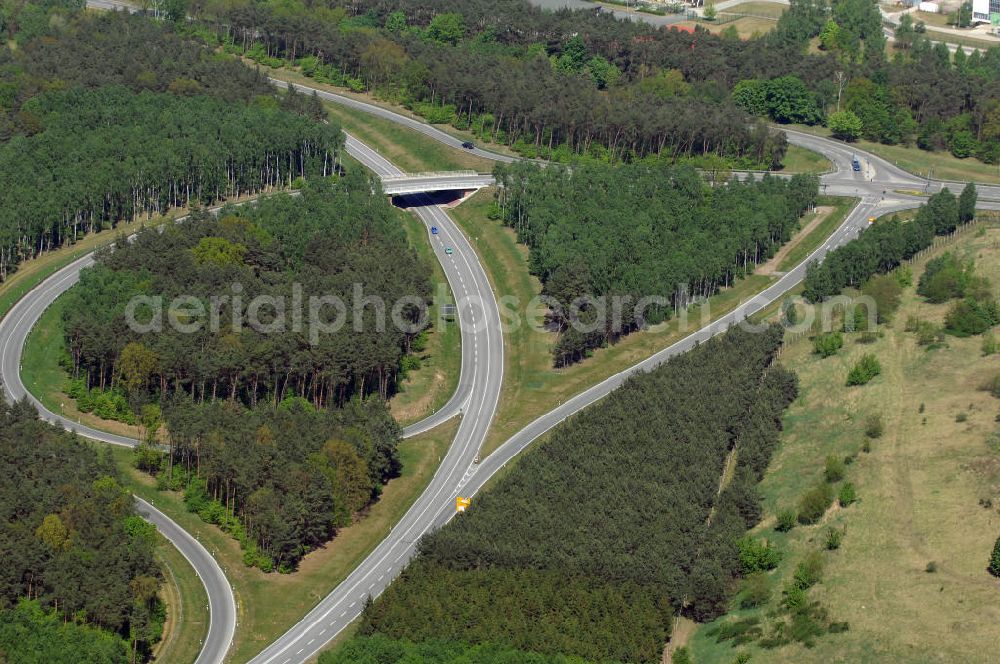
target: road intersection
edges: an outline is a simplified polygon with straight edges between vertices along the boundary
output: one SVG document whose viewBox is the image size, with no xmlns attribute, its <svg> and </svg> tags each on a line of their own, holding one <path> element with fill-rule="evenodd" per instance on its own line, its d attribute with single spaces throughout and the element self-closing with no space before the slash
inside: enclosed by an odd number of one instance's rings
<svg viewBox="0 0 1000 664">
<path fill-rule="evenodd" d="M 957 192 L 963 184 L 928 181 L 908 173 L 879 158 L 830 139 L 789 130 L 789 142 L 825 155 L 835 168 L 821 178 L 825 193 L 858 197 L 861 201 L 836 231 L 812 255 L 750 301 L 644 361 L 597 384 L 529 424 L 479 464 L 474 463 L 495 414 L 503 376 L 503 345 L 499 311 L 485 272 L 471 244 L 443 210 L 428 199 L 417 199 L 413 210 L 422 221 L 455 296 L 462 339 L 462 360 L 458 388 L 447 404 L 432 416 L 403 430 L 406 437 L 422 433 L 455 416 L 462 416 L 457 435 L 425 491 L 386 537 L 356 569 L 297 624 L 251 661 L 255 664 L 300 664 L 308 661 L 359 615 L 369 597 L 375 597 L 395 578 L 414 554 L 420 536 L 453 518 L 455 496 L 475 494 L 500 469 L 538 437 L 569 416 L 602 398 L 637 371 L 647 371 L 784 297 L 804 277 L 806 265 L 853 238 L 867 227 L 869 217 L 918 206 L 926 198 L 901 191 L 934 192 L 947 185 Z M 80 271 L 94 262 L 90 254 L 61 269 L 28 294 L 0 322 L 0 375 L 9 399 L 29 398 L 45 419 L 93 439 L 120 445 L 135 445 L 134 440 L 84 426 L 48 411 L 24 386 L 20 376 L 21 354 L 30 329 L 50 304 L 78 280 Z M 213 664 L 223 661 L 234 634 L 236 610 L 232 590 L 214 559 L 193 538 L 147 504 L 138 507 L 191 561 L 208 589 L 212 621 L 198 664 Z M 401 124 L 446 145 L 461 149 L 462 140 L 426 123 L 364 101 L 318 89 L 318 97 Z M 368 146 L 348 134 L 346 151 L 378 176 L 399 181 L 405 174 Z M 1000 210 L 1000 187 L 980 186 L 981 207 Z M 497 161 L 510 162 L 515 158 L 475 147 L 472 154 Z M 850 166 L 855 154 L 864 161 L 864 169 L 856 173 Z M 462 187 L 473 182 L 459 178 L 453 182 Z M 289 84 L 272 78 L 279 88 Z M 431 225 L 440 231 L 431 235 Z"/>
</svg>

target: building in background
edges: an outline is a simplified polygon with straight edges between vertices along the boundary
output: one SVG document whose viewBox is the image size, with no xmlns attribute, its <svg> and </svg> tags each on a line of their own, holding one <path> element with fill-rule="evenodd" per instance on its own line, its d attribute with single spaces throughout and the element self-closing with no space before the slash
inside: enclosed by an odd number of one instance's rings
<svg viewBox="0 0 1000 664">
<path fill-rule="evenodd" d="M 988 22 L 995 26 L 1000 26 L 1000 0 L 972 0 L 973 8 L 973 22 Z"/>
</svg>

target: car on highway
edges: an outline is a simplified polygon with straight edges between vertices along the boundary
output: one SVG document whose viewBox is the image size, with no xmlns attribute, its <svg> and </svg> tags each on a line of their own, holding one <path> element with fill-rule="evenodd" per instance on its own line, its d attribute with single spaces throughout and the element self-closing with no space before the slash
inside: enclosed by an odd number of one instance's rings
<svg viewBox="0 0 1000 664">
<path fill-rule="evenodd" d="M 861 171 L 861 165 L 858 157 L 855 154 L 852 159 L 852 167 L 853 171 L 857 172 Z"/>
<path fill-rule="evenodd" d="M 466 141 L 462 143 L 462 148 L 469 150 L 473 150 L 475 147 L 474 143 L 473 143 L 469 141 Z"/>
<path fill-rule="evenodd" d="M 439 231 L 438 232 L 438 227 L 434 226 L 431 226 L 431 232 L 433 235 L 437 235 Z"/>
<path fill-rule="evenodd" d="M 451 255 L 453 254 L 453 250 L 452 247 L 448 246 L 445 248 L 445 252 L 447 255 Z"/>
</svg>

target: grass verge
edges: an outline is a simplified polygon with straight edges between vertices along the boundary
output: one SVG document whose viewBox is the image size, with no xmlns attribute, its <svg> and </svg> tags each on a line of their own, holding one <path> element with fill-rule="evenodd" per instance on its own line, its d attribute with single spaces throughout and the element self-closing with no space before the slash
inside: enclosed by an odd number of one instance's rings
<svg viewBox="0 0 1000 664">
<path fill-rule="evenodd" d="M 139 221 L 119 224 L 116 228 L 85 235 L 74 244 L 46 252 L 35 258 L 23 262 L 13 274 L 0 284 L 0 318 L 7 314 L 17 301 L 52 274 L 86 254 L 115 240 L 119 233 L 132 234 L 146 225 L 163 223 L 164 219 L 155 218 L 150 221 Z"/>
<path fill-rule="evenodd" d="M 822 174 L 833 171 L 833 164 L 825 157 L 818 153 L 796 145 L 789 144 L 783 163 L 782 173 L 795 173 Z"/>
<path fill-rule="evenodd" d="M 732 27 L 736 30 L 738 37 L 744 40 L 766 34 L 777 26 L 777 19 L 757 16 L 742 16 L 732 20 L 728 20 L 721 23 L 702 20 L 693 20 L 680 22 L 674 25 L 692 27 L 699 27 L 705 29 L 713 34 L 718 34 Z M 726 13 L 719 13 L 720 18 L 729 18 Z"/>
<path fill-rule="evenodd" d="M 783 272 L 791 269 L 803 261 L 825 241 L 843 222 L 859 201 L 859 199 L 833 196 L 821 196 L 817 205 L 824 206 L 833 206 L 834 210 L 828 215 L 795 245 L 778 265 L 778 270 Z M 808 222 L 808 216 L 801 221 L 804 228 Z"/>
<path fill-rule="evenodd" d="M 826 360 L 814 355 L 808 336 L 789 342 L 780 360 L 800 375 L 800 396 L 787 412 L 780 446 L 760 487 L 766 515 L 754 534 L 772 540 L 785 554 L 777 570 L 768 575 L 773 599 L 758 611 L 736 610 L 728 618 L 760 615 L 763 621 L 781 599 L 780 588 L 791 579 L 795 565 L 809 552 L 822 548 L 828 528 L 836 527 L 846 533 L 839 549 L 822 553 L 826 563 L 823 581 L 809 593 L 829 611 L 831 620 L 849 622 L 848 632 L 817 637 L 811 648 L 796 644 L 765 650 L 747 644 L 736 649 L 709 636 L 703 625 L 691 641 L 693 660 L 701 664 L 728 664 L 743 650 L 755 661 L 786 663 L 833 661 L 868 663 L 991 662 L 1000 612 L 996 602 L 997 582 L 985 569 L 997 532 L 1000 497 L 1000 451 L 987 445 L 987 438 L 998 426 L 995 419 L 999 401 L 977 388 L 1000 371 L 1000 355 L 982 356 L 980 338 L 948 338 L 941 347 L 930 349 L 917 345 L 914 334 L 903 329 L 909 315 L 940 324 L 949 304 L 927 304 L 910 286 L 904 292 L 900 309 L 873 344 L 859 344 L 856 334 L 848 335 L 844 349 Z M 786 534 L 773 531 L 775 513 L 796 506 L 799 497 L 822 478 L 825 456 L 857 458 L 847 467 L 846 480 L 854 484 L 860 501 L 846 508 L 832 507 L 817 526 L 798 526 Z M 911 268 L 918 279 L 928 260 L 949 250 L 974 259 L 978 273 L 990 278 L 995 296 L 1000 290 L 1000 228 L 995 221 L 983 231 L 972 231 L 920 258 Z M 875 353 L 882 365 L 882 373 L 867 386 L 847 388 L 844 380 L 850 367 L 863 353 Z M 865 437 L 866 421 L 876 414 L 882 418 L 885 434 L 873 439 Z"/>
<path fill-rule="evenodd" d="M 423 122 L 427 122 L 422 118 L 403 106 L 382 100 L 366 93 L 356 93 L 346 89 L 318 82 L 314 79 L 305 76 L 295 67 L 270 68 L 256 63 L 251 60 L 244 60 L 252 67 L 259 67 L 271 77 L 290 83 L 333 93 L 387 109 L 399 114 Z M 443 149 L 450 159 L 470 159 L 469 164 L 478 163 L 485 163 L 484 172 L 492 170 L 492 162 L 444 145 L 424 135 L 381 118 L 377 118 L 367 113 L 329 102 L 327 106 L 345 110 L 353 122 L 359 122 L 363 126 L 369 124 L 369 120 L 378 120 L 372 126 L 381 127 L 383 122 L 415 136 L 419 141 L 412 144 L 419 146 L 429 145 L 421 141 L 429 141 Z M 436 128 L 463 141 L 467 140 L 482 144 L 482 140 L 469 131 L 458 129 L 450 125 L 436 124 Z M 515 152 L 503 145 L 489 143 L 486 147 L 494 152 L 517 156 Z M 480 168 L 469 165 L 461 168 Z M 351 130 L 345 123 L 344 129 Z M 358 138 L 363 138 L 357 133 Z M 404 164 L 398 164 L 402 168 Z"/>
<path fill-rule="evenodd" d="M 925 151 L 915 147 L 885 145 L 862 140 L 850 144 L 860 149 L 876 155 L 919 177 L 930 177 L 941 180 L 958 181 L 972 181 L 993 184 L 1000 184 L 1000 165 L 988 165 L 973 158 L 959 159 L 947 153 Z M 791 125 L 791 129 L 829 138 L 831 134 L 827 128 L 819 126 Z"/>
<path fill-rule="evenodd" d="M 457 387 L 461 364 L 461 336 L 457 324 L 432 325 L 428 330 L 426 347 L 418 356 L 421 364 L 419 369 L 410 371 L 389 403 L 393 416 L 403 425 L 418 421 L 434 412 L 446 403 Z M 435 296 L 429 311 L 431 323 L 441 322 L 440 304 L 453 303 L 454 299 L 442 268 L 434 255 L 426 234 L 426 228 L 413 214 L 402 214 L 410 243 L 427 263 L 432 266 L 432 280 Z"/>
<path fill-rule="evenodd" d="M 324 105 L 330 118 L 340 123 L 342 128 L 376 150 L 406 172 L 461 170 L 474 170 L 478 172 L 490 172 L 493 167 L 493 162 L 458 149 L 450 147 L 411 129 L 385 119 L 345 106 L 327 101 Z"/>
<path fill-rule="evenodd" d="M 190 664 L 196 660 L 209 627 L 209 618 L 207 608 L 207 596 L 199 578 L 190 564 L 170 542 L 161 536 L 155 553 L 164 575 L 164 583 L 160 592 L 167 606 L 167 617 L 162 641 L 155 648 L 154 661 L 175 664 Z"/>
<path fill-rule="evenodd" d="M 979 49 L 984 50 L 1000 46 L 1000 41 L 970 36 L 959 35 L 949 32 L 941 31 L 928 28 L 925 34 L 928 39 L 935 41 Z"/>
</svg>

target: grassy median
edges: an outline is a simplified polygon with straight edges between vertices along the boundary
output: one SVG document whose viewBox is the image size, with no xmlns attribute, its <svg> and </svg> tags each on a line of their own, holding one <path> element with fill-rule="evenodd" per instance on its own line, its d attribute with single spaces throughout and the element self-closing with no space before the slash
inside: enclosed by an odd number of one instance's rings
<svg viewBox="0 0 1000 664">
<path fill-rule="evenodd" d="M 166 603 L 167 614 L 162 641 L 154 647 L 154 661 L 175 664 L 190 664 L 196 660 L 208 631 L 209 615 L 207 608 L 207 594 L 193 567 L 171 543 L 161 536 L 156 551 L 156 556 L 164 575 L 164 582 L 161 588 L 161 596 Z"/>
</svg>

